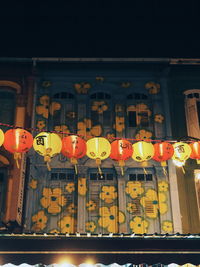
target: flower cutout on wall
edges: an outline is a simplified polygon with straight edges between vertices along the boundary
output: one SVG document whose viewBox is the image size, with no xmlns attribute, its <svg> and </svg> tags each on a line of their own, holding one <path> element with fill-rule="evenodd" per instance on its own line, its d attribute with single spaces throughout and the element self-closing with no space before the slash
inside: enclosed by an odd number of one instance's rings
<svg viewBox="0 0 200 267">
<path fill-rule="evenodd" d="M 45 128 L 46 124 L 44 120 L 38 120 L 37 123 L 37 125 L 36 125 L 39 130 L 41 130 Z"/>
<path fill-rule="evenodd" d="M 120 104 L 116 104 L 115 107 L 115 111 L 116 113 L 121 112 L 123 112 L 123 106 Z"/>
<path fill-rule="evenodd" d="M 123 117 L 116 116 L 116 122 L 113 126 L 114 129 L 118 132 L 122 132 L 125 128 L 125 118 Z"/>
<path fill-rule="evenodd" d="M 49 115 L 49 113 L 53 116 L 56 111 L 61 109 L 61 104 L 57 102 L 52 102 L 50 105 L 50 99 L 48 95 L 44 95 L 39 98 L 40 105 L 36 106 L 36 112 L 38 115 L 42 115 L 43 117 L 47 119 Z"/>
<path fill-rule="evenodd" d="M 153 189 L 148 189 L 144 196 L 140 199 L 140 203 L 145 209 L 145 213 L 147 217 L 152 218 L 157 218 L 159 210 L 160 214 L 164 214 L 167 212 L 168 208 L 167 203 L 166 204 L 167 199 L 166 195 L 163 193 L 158 193 Z"/>
<path fill-rule="evenodd" d="M 136 211 L 137 213 L 138 208 L 137 210 L 137 205 L 134 203 L 129 202 L 128 204 L 127 202 L 126 210 L 131 214 L 135 213 Z"/>
<path fill-rule="evenodd" d="M 106 134 L 106 138 L 109 142 L 113 142 L 115 139 L 115 134 L 111 132 L 110 132 Z"/>
<path fill-rule="evenodd" d="M 94 111 L 97 111 L 98 114 L 103 114 L 104 111 L 108 110 L 108 107 L 106 103 L 104 102 L 106 101 L 94 101 L 91 108 L 93 112 Z"/>
<path fill-rule="evenodd" d="M 130 220 L 129 226 L 130 224 L 130 229 L 131 229 L 133 233 L 138 234 L 142 234 L 147 233 L 149 225 L 149 222 L 143 218 L 139 216 L 134 216 L 132 220 Z"/>
<path fill-rule="evenodd" d="M 54 129 L 57 133 L 57 135 L 59 135 L 61 139 L 67 136 L 69 136 L 67 135 L 71 132 L 70 131 L 67 125 L 61 125 L 59 126 L 55 126 Z M 60 132 L 62 133 L 59 133 Z"/>
<path fill-rule="evenodd" d="M 159 192 L 167 192 L 169 190 L 169 186 L 168 182 L 164 181 L 159 181 L 158 184 L 158 188 Z"/>
<path fill-rule="evenodd" d="M 76 117 L 76 113 L 72 111 L 68 112 L 67 112 L 66 116 L 68 117 L 66 118 L 74 119 Z"/>
<path fill-rule="evenodd" d="M 144 129 L 140 129 L 142 130 L 139 130 L 135 136 L 135 139 L 142 140 L 147 140 L 151 139 L 153 134 L 151 134 L 153 133 L 149 131 Z"/>
<path fill-rule="evenodd" d="M 129 88 L 132 84 L 131 82 L 122 82 L 121 85 L 121 87 L 125 88 Z"/>
<path fill-rule="evenodd" d="M 36 189 L 37 188 L 38 180 L 34 179 L 32 179 L 29 184 L 29 187 L 33 189 Z"/>
<path fill-rule="evenodd" d="M 62 194 L 62 190 L 59 188 L 52 188 L 54 189 L 48 188 L 44 188 L 43 191 L 43 196 L 40 200 L 40 202 L 41 206 L 47 209 L 48 213 L 52 214 L 53 215 L 57 214 L 61 212 L 61 208 L 66 205 L 67 200 L 66 199 Z"/>
<path fill-rule="evenodd" d="M 59 234 L 61 232 L 59 230 L 55 228 L 55 229 L 50 230 L 50 233 L 53 234 Z"/>
<path fill-rule="evenodd" d="M 100 195 L 100 199 L 102 199 L 102 200 L 106 202 L 104 203 L 113 203 L 116 198 L 117 198 L 117 194 L 116 187 L 114 186 L 102 186 L 101 191 L 99 197 Z"/>
<path fill-rule="evenodd" d="M 60 232 L 63 233 L 74 233 L 75 231 L 75 221 L 74 217 L 70 216 L 65 216 L 59 221 L 58 222 L 58 227 L 60 228 Z"/>
<path fill-rule="evenodd" d="M 155 114 L 154 119 L 155 122 L 159 123 L 163 123 L 164 119 L 164 116 L 160 114 Z"/>
<path fill-rule="evenodd" d="M 43 89 L 44 88 L 48 88 L 52 86 L 52 82 L 50 81 L 43 81 L 42 84 Z"/>
<path fill-rule="evenodd" d="M 67 212 L 69 212 L 70 214 L 74 214 L 78 211 L 77 210 L 76 206 L 72 203 L 66 208 Z"/>
<path fill-rule="evenodd" d="M 105 78 L 101 76 L 97 76 L 96 79 L 96 81 L 100 82 L 104 82 L 105 80 Z"/>
<path fill-rule="evenodd" d="M 87 191 L 87 189 L 86 178 L 79 178 L 78 181 L 78 194 L 82 196 L 85 196 Z"/>
<path fill-rule="evenodd" d="M 87 211 L 92 211 L 96 210 L 97 206 L 97 204 L 92 200 L 90 200 L 90 201 L 86 203 L 86 207 Z"/>
<path fill-rule="evenodd" d="M 82 82 L 78 83 L 75 83 L 74 86 L 75 89 L 78 94 L 87 94 L 89 89 L 92 87 L 90 83 L 86 82 Z"/>
<path fill-rule="evenodd" d="M 144 192 L 144 188 L 142 187 L 142 183 L 138 181 L 128 181 L 126 185 L 125 191 L 127 195 L 128 194 L 132 199 L 134 199 L 141 196 Z"/>
<path fill-rule="evenodd" d="M 37 232 L 43 230 L 46 226 L 47 220 L 48 220 L 46 215 L 45 214 L 43 210 L 40 211 L 39 211 L 34 215 L 32 216 L 32 220 L 33 224 L 32 229 L 33 230 Z"/>
<path fill-rule="evenodd" d="M 90 119 L 84 119 L 83 121 L 79 122 L 78 121 L 77 128 L 77 134 L 83 136 L 81 137 L 85 137 L 85 139 L 88 139 L 92 137 L 99 136 L 100 136 L 102 132 L 102 128 L 101 125 L 98 125 L 92 126 L 92 123 Z"/>
<path fill-rule="evenodd" d="M 173 225 L 172 221 L 169 221 L 167 220 L 162 222 L 162 227 L 161 225 L 162 230 L 166 232 L 166 233 L 170 233 L 173 232 Z"/>
<path fill-rule="evenodd" d="M 118 211 L 118 207 L 116 206 L 113 206 L 109 207 L 101 207 L 99 210 L 99 215 L 100 217 L 98 221 L 99 226 L 103 227 L 101 228 L 106 228 L 108 232 L 115 233 L 119 232 L 118 231 L 118 224 L 124 223 L 125 221 L 125 215 L 120 211 Z"/>
<path fill-rule="evenodd" d="M 71 183 L 67 183 L 67 186 L 66 184 L 65 188 L 68 193 L 71 193 L 75 191 L 75 185 L 72 181 Z"/>
<path fill-rule="evenodd" d="M 93 221 L 90 221 L 86 222 L 85 226 L 86 232 L 90 232 L 91 233 L 95 232 L 96 227 L 96 223 Z"/>
<path fill-rule="evenodd" d="M 158 94 L 160 91 L 160 84 L 150 81 L 151 82 L 147 82 L 145 85 L 145 87 L 149 92 L 149 94 Z"/>
</svg>

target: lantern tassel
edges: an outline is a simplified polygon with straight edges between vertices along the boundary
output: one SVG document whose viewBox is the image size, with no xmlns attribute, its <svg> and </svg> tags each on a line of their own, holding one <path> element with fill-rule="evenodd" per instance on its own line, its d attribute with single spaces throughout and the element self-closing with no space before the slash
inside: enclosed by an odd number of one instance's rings
<svg viewBox="0 0 200 267">
<path fill-rule="evenodd" d="M 78 171 L 77 164 L 74 165 L 75 171 L 76 176 L 78 173 Z"/>
<path fill-rule="evenodd" d="M 19 159 L 21 159 L 21 154 L 17 152 L 15 152 L 14 155 L 14 160 L 15 158 L 17 168 L 19 169 Z"/>
<path fill-rule="evenodd" d="M 119 164 L 121 171 L 121 175 L 124 176 L 124 168 L 122 168 L 126 165 L 125 164 L 124 160 L 119 160 Z"/>
<path fill-rule="evenodd" d="M 51 148 L 47 148 L 46 151 L 47 154 L 44 156 L 44 160 L 47 164 L 47 167 L 48 171 L 51 171 L 51 165 L 50 167 L 51 157 L 49 153 L 53 150 Z"/>
<path fill-rule="evenodd" d="M 184 174 L 185 174 L 185 170 L 183 166 L 181 168 Z"/>
<path fill-rule="evenodd" d="M 162 167 L 164 175 L 167 177 L 167 172 L 165 167 L 164 166 Z"/>
<path fill-rule="evenodd" d="M 71 164 L 72 164 L 74 165 L 76 176 L 78 173 L 77 163 L 78 163 L 76 158 L 72 157 L 70 160 Z"/>
<path fill-rule="evenodd" d="M 96 162 L 98 169 L 100 175 L 102 175 L 102 171 L 100 166 L 101 164 L 101 159 L 97 158 L 96 161 Z"/>
<path fill-rule="evenodd" d="M 144 174 L 147 175 L 148 174 L 145 168 L 143 168 Z"/>
</svg>

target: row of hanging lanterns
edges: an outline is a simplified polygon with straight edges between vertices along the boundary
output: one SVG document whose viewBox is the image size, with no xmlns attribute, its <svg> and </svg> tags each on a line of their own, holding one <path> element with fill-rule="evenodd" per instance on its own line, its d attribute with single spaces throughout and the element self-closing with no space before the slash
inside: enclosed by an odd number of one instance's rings
<svg viewBox="0 0 200 267">
<path fill-rule="evenodd" d="M 172 159 L 177 166 L 183 166 L 188 158 L 196 159 L 199 164 L 200 158 L 200 142 L 193 142 L 189 144 L 184 142 L 176 142 L 172 144 L 166 141 L 153 144 L 151 142 L 139 141 L 133 144 L 125 139 L 114 140 L 111 144 L 106 138 L 100 137 L 95 137 L 88 140 L 87 142 L 79 136 L 74 135 L 70 135 L 61 139 L 56 133 L 44 132 L 39 133 L 34 139 L 31 133 L 21 128 L 11 129 L 4 133 L 0 128 L 0 146 L 3 145 L 6 150 L 14 154 L 14 158 L 18 168 L 19 166 L 18 160 L 21 158 L 21 154 L 27 152 L 33 146 L 34 150 L 40 155 L 43 156 L 49 170 L 50 170 L 50 162 L 52 158 L 61 152 L 66 157 L 70 159 L 70 161 L 75 167 L 77 173 L 77 160 L 87 155 L 90 158 L 95 160 L 100 173 L 101 173 L 100 164 L 101 166 L 101 161 L 109 157 L 118 162 L 123 174 L 123 166 L 125 166 L 125 161 L 132 157 L 136 161 L 141 163 L 144 168 L 147 164 L 147 161 L 151 159 L 161 163 L 162 166 L 166 166 L 166 161 Z"/>
</svg>

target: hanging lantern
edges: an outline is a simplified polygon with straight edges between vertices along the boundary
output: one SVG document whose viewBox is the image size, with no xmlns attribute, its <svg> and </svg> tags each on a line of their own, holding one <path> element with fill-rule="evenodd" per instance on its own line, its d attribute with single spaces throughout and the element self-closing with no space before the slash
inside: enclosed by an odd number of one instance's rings
<svg viewBox="0 0 200 267">
<path fill-rule="evenodd" d="M 0 128 L 0 146 L 3 144 L 4 140 L 4 133 Z"/>
<path fill-rule="evenodd" d="M 7 151 L 14 154 L 14 158 L 16 161 L 17 166 L 19 169 L 19 164 L 18 160 L 21 159 L 21 153 L 27 152 L 32 146 L 33 142 L 33 138 L 31 133 L 23 129 L 17 128 L 19 129 L 11 129 L 5 132 L 4 139 L 5 139 L 3 145 Z"/>
<path fill-rule="evenodd" d="M 190 158 L 195 159 L 197 160 L 197 164 L 200 164 L 200 142 L 194 142 L 190 144 L 190 146 L 192 150 L 190 157 Z"/>
<path fill-rule="evenodd" d="M 34 150 L 39 154 L 44 157 L 44 161 L 48 164 L 47 165 L 48 170 L 51 170 L 49 163 L 50 163 L 52 157 L 56 156 L 59 152 L 60 153 L 62 146 L 62 142 L 60 137 L 56 134 L 55 133 L 41 132 L 34 138 L 33 145 Z"/>
<path fill-rule="evenodd" d="M 86 154 L 86 141 L 79 137 L 75 135 L 71 135 L 71 136 L 64 137 L 62 140 L 62 149 L 61 151 L 63 155 L 69 158 L 70 158 L 71 163 L 74 164 L 76 173 L 77 175 L 77 159 L 84 157 Z"/>
<path fill-rule="evenodd" d="M 132 145 L 129 141 L 122 139 L 120 140 L 116 140 L 111 143 L 111 151 L 110 158 L 119 162 L 119 165 L 121 168 L 122 175 L 124 175 L 123 166 L 125 166 L 125 160 L 127 160 L 131 157 L 133 153 L 133 149 Z"/>
<path fill-rule="evenodd" d="M 89 158 L 97 160 L 96 161 L 96 163 L 98 167 L 100 175 L 101 174 L 102 174 L 100 167 L 101 161 L 109 157 L 111 151 L 111 147 L 110 142 L 106 139 L 102 137 L 96 137 L 88 140 L 86 144 L 87 146 L 87 151 L 86 153 Z"/>
<path fill-rule="evenodd" d="M 172 145 L 173 144 L 171 144 L 167 142 L 162 142 L 154 144 L 154 154 L 153 159 L 156 161 L 161 162 L 161 166 L 166 166 L 166 161 L 170 159 L 172 158 L 170 157 L 172 157 L 174 153 L 174 149 Z"/>
<path fill-rule="evenodd" d="M 192 150 L 190 146 L 186 143 L 180 142 L 178 142 L 173 144 L 174 151 L 174 155 L 172 157 L 173 161 L 176 166 L 181 167 L 184 165 L 186 160 L 190 157 Z"/>
<path fill-rule="evenodd" d="M 147 165 L 147 161 L 151 159 L 153 157 L 154 153 L 154 147 L 151 143 L 143 141 L 140 141 L 133 144 L 133 152 L 134 150 L 132 157 L 135 161 L 140 162 L 141 162 L 144 167 Z"/>
</svg>

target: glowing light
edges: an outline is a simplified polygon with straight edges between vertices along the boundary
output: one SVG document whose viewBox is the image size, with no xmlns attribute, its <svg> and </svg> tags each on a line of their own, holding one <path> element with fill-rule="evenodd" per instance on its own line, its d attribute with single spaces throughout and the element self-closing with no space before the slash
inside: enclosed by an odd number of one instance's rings
<svg viewBox="0 0 200 267">
<path fill-rule="evenodd" d="M 173 160 L 173 163 L 178 167 L 183 167 L 185 165 L 185 161 L 181 161 Z"/>
<path fill-rule="evenodd" d="M 72 264 L 72 259 L 69 257 L 65 257 L 63 258 L 58 261 L 59 267 L 70 267 Z"/>
<path fill-rule="evenodd" d="M 195 177 L 195 181 L 196 180 L 200 181 L 200 170 L 194 170 Z"/>
</svg>

